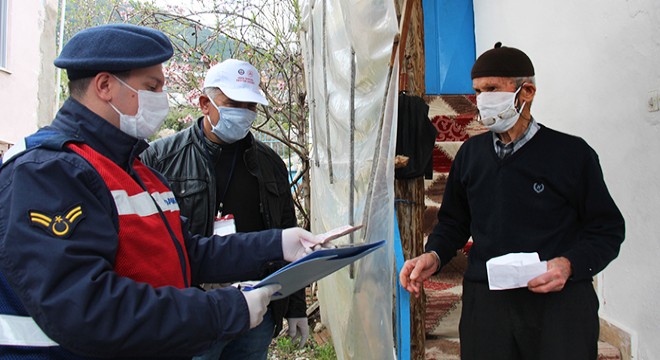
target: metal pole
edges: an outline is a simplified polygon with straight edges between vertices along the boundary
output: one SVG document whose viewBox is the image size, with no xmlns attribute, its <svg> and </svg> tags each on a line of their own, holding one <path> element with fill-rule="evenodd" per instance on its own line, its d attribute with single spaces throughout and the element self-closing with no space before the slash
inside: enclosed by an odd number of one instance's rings
<svg viewBox="0 0 660 360">
<path fill-rule="evenodd" d="M 371 173 L 368 187 L 366 200 L 362 220 L 366 225 L 364 230 L 364 234 L 368 234 L 370 229 L 370 222 L 368 221 L 368 217 L 370 210 L 374 187 L 374 179 L 376 174 L 378 162 L 378 157 L 382 141 L 382 136 L 384 120 L 391 79 L 392 79 L 392 75 L 398 47 L 399 35 L 397 34 L 393 42 L 392 52 L 388 69 L 388 73 L 386 78 L 381 110 L 378 126 L 377 140 L 372 161 Z"/>
<path fill-rule="evenodd" d="M 326 25 L 327 9 L 327 0 L 324 0 L 323 3 L 323 50 L 323 76 L 325 96 L 324 95 L 325 105 L 326 136 L 326 144 L 328 160 L 328 164 L 329 176 L 330 184 L 333 184 L 333 170 L 332 157 L 331 142 L 330 129 L 329 108 L 328 106 L 329 102 L 329 98 L 327 78 L 327 29 Z"/>
<path fill-rule="evenodd" d="M 315 63 L 315 58 L 314 53 L 315 49 L 314 32 L 314 17 L 310 15 L 309 37 L 311 46 L 307 47 L 307 56 L 310 60 L 309 83 L 310 85 L 308 91 L 310 102 L 310 118 L 312 138 L 311 140 L 313 145 L 314 163 L 316 167 L 320 166 L 318 150 L 318 137 L 316 111 L 315 84 L 314 77 Z M 314 2 L 312 2 L 312 6 L 310 12 L 311 15 L 314 10 Z M 311 49 L 311 57 L 310 54 L 310 47 Z"/>
<path fill-rule="evenodd" d="M 66 7 L 66 0 L 61 0 L 61 14 L 60 25 L 59 32 L 60 30 L 59 39 L 59 43 L 58 54 L 61 53 L 63 46 L 64 30 Z M 58 68 L 57 71 L 57 80 L 56 101 L 55 112 L 57 112 L 60 106 L 61 90 L 61 75 L 62 69 Z"/>
<path fill-rule="evenodd" d="M 350 97 L 350 163 L 350 175 L 349 198 L 349 225 L 355 225 L 354 213 L 355 203 L 355 94 L 356 72 L 356 61 L 355 50 L 353 46 L 351 46 L 351 74 Z M 355 263 L 350 263 L 349 274 L 352 280 L 354 277 L 354 269 Z M 350 244 L 355 244 L 354 233 L 351 232 L 349 240 Z"/>
</svg>

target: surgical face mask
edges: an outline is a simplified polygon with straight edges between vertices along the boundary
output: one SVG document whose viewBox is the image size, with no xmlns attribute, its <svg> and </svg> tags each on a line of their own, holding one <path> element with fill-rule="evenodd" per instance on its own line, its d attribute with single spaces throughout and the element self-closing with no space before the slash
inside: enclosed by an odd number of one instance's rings
<svg viewBox="0 0 660 360">
<path fill-rule="evenodd" d="M 479 121 L 489 130 L 496 133 L 502 133 L 511 129 L 517 121 L 526 103 L 523 103 L 519 111 L 515 107 L 515 101 L 517 94 L 521 87 L 514 92 L 482 92 L 477 97 L 477 105 L 479 112 Z"/>
<path fill-rule="evenodd" d="M 256 118 L 256 112 L 243 108 L 221 107 L 217 106 L 212 99 L 209 98 L 214 107 L 218 110 L 219 115 L 219 119 L 216 125 L 212 124 L 209 116 L 205 116 L 212 128 L 212 132 L 221 140 L 225 143 L 230 144 L 240 140 L 246 136 L 250 129 L 252 124 Z"/>
<path fill-rule="evenodd" d="M 144 90 L 136 90 L 122 80 L 115 76 L 118 81 L 130 89 L 138 94 L 138 109 L 136 115 L 127 115 L 122 113 L 111 103 L 108 104 L 120 115 L 120 130 L 125 133 L 133 137 L 140 139 L 145 139 L 154 134 L 162 125 L 169 112 L 169 104 L 166 92 L 156 92 Z"/>
</svg>

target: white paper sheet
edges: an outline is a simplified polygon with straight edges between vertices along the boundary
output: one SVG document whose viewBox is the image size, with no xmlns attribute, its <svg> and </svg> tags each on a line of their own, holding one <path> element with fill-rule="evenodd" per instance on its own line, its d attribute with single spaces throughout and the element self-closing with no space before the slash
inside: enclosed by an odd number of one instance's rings
<svg viewBox="0 0 660 360">
<path fill-rule="evenodd" d="M 356 231 L 362 228 L 363 226 L 362 224 L 354 226 L 347 225 L 335 228 L 327 232 L 320 234 L 315 235 L 316 242 L 312 243 L 305 240 L 306 239 L 300 239 L 304 246 L 311 248 L 318 244 L 325 244 L 333 240 Z"/>
<path fill-rule="evenodd" d="M 511 253 L 488 260 L 486 264 L 487 269 L 489 286 L 490 290 L 502 290 L 526 287 L 528 282 L 532 279 L 546 272 L 547 270 L 547 261 L 541 261 L 537 253 Z"/>
</svg>

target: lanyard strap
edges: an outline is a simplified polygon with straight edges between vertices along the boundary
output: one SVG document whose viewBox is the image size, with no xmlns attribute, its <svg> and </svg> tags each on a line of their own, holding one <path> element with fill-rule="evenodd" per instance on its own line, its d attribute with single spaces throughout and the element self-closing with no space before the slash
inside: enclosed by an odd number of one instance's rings
<svg viewBox="0 0 660 360">
<path fill-rule="evenodd" d="M 240 148 L 237 147 L 235 150 L 234 155 L 232 159 L 232 163 L 227 176 L 226 181 L 223 192 L 219 198 L 219 207 L 218 211 L 221 215 L 222 213 L 224 204 L 223 203 L 229 188 L 230 183 L 236 164 L 236 162 Z"/>
</svg>

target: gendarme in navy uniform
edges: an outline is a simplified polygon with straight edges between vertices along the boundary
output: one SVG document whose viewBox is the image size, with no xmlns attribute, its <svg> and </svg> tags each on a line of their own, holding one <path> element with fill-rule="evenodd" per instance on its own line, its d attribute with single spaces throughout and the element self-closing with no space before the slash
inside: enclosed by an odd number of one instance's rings
<svg viewBox="0 0 660 360">
<path fill-rule="evenodd" d="M 231 338 L 259 325 L 276 285 L 244 293 L 233 287 L 205 292 L 190 286 L 202 282 L 229 282 L 257 276 L 266 262 L 284 259 L 292 261 L 304 254 L 300 239 L 315 241 L 309 233 L 297 228 L 204 238 L 190 235 L 180 217 L 178 205 L 168 185 L 158 174 L 142 164 L 136 157 L 148 146 L 144 140 L 160 127 L 168 111 L 162 66 L 173 54 L 171 43 L 163 33 L 152 29 L 122 24 L 95 27 L 79 32 L 65 46 L 55 65 L 68 71 L 71 95 L 59 111 L 51 125 L 28 137 L 5 155 L 0 173 L 0 353 L 3 359 L 76 359 L 136 357 L 141 358 L 187 358 L 202 353 L 216 342 Z"/>
</svg>

